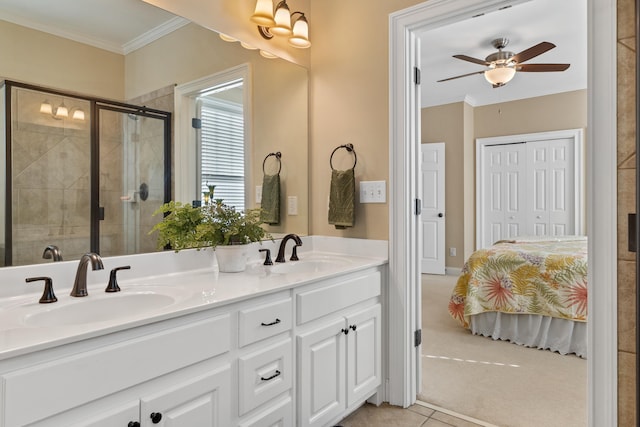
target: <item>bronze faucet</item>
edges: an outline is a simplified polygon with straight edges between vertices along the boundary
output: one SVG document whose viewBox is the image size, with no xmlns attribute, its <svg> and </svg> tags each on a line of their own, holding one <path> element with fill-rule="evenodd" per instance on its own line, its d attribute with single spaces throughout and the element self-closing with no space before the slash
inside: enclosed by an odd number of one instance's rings
<svg viewBox="0 0 640 427">
<path fill-rule="evenodd" d="M 284 256 L 286 244 L 288 240 L 293 239 L 295 243 L 290 260 L 298 261 L 296 250 L 297 246 L 302 246 L 302 242 L 299 236 L 295 234 L 287 234 L 282 240 L 279 249 L 277 257 L 275 262 L 285 262 L 285 254 Z"/>
<path fill-rule="evenodd" d="M 99 255 L 95 253 L 85 253 L 79 261 L 73 288 L 70 295 L 76 297 L 83 297 L 88 295 L 87 288 L 87 266 L 90 261 L 93 269 L 91 270 L 101 270 L 105 268 Z"/>
<path fill-rule="evenodd" d="M 43 259 L 52 259 L 52 257 L 54 262 L 64 261 L 63 260 L 62 255 L 58 247 L 54 245 L 48 245 L 45 249 L 42 256 Z"/>
</svg>

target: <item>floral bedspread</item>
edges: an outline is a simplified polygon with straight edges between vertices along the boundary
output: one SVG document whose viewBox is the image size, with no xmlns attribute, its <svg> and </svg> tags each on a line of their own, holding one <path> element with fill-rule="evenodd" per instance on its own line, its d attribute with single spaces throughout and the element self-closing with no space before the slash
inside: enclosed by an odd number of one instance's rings
<svg viewBox="0 0 640 427">
<path fill-rule="evenodd" d="M 582 236 L 570 236 L 562 238 L 550 238 L 546 240 L 525 238 L 498 242 L 489 248 L 475 251 L 466 262 L 451 296 L 448 308 L 452 317 L 457 320 L 465 327 L 469 328 L 469 316 L 489 311 L 496 311 L 508 313 L 536 314 L 579 321 L 587 321 L 587 238 Z"/>
</svg>

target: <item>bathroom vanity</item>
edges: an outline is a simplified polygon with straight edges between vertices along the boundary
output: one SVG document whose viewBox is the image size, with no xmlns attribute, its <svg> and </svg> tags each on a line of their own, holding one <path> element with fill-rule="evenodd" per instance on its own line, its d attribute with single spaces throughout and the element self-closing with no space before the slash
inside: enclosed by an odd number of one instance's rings
<svg viewBox="0 0 640 427">
<path fill-rule="evenodd" d="M 387 241 L 316 237 L 305 237 L 298 253 L 300 260 L 263 266 L 257 249 L 277 249 L 274 242 L 257 243 L 245 273 L 217 273 L 211 251 L 188 251 L 105 258 L 105 271 L 89 271 L 89 297 L 77 298 L 68 296 L 76 263 L 68 262 L 0 270 L 4 291 L 0 291 L 0 427 L 29 426 L 253 426 L 331 426 L 367 400 L 380 404 L 383 373 L 384 309 L 387 270 Z M 52 275 L 58 303 L 38 304 L 41 289 L 23 283 L 26 276 Z M 131 264 L 131 270 L 119 272 L 120 293 L 104 293 L 109 269 Z"/>
</svg>

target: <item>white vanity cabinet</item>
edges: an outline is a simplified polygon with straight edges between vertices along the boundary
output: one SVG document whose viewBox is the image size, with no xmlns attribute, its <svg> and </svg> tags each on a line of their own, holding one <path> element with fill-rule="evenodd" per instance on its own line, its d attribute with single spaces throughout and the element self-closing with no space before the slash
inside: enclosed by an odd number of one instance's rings
<svg viewBox="0 0 640 427">
<path fill-rule="evenodd" d="M 325 426 L 338 420 L 376 393 L 381 383 L 381 288 L 381 272 L 368 270 L 345 278 L 334 279 L 315 287 L 302 288 L 296 291 L 297 327 L 296 331 L 298 372 L 297 384 L 298 390 L 298 426 Z"/>
<path fill-rule="evenodd" d="M 150 413 L 161 414 L 163 426 L 184 425 L 181 420 L 201 419 L 211 420 L 206 425 L 229 426 L 229 407 L 231 386 L 229 353 L 231 349 L 232 318 L 231 313 L 199 313 L 89 339 L 16 358 L 3 361 L 0 365 L 3 407 L 0 426 L 5 427 L 23 426 L 74 426 L 128 426 L 130 422 L 146 426 L 154 424 Z"/>
</svg>

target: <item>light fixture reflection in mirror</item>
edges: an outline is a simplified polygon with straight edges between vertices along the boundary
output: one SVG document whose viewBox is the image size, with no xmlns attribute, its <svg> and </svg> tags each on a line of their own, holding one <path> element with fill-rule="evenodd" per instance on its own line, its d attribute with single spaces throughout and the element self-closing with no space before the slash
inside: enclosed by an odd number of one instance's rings
<svg viewBox="0 0 640 427">
<path fill-rule="evenodd" d="M 296 48 L 308 48 L 312 45 L 309 39 L 309 26 L 308 21 L 304 13 L 299 11 L 291 12 L 285 0 L 281 0 L 277 5 L 273 13 L 273 0 L 257 0 L 255 11 L 250 20 L 258 25 L 258 32 L 264 38 L 269 40 L 276 36 L 287 37 L 290 45 Z"/>
<path fill-rule="evenodd" d="M 85 114 L 83 110 L 74 106 L 70 111 L 65 105 L 63 101 L 59 106 L 55 107 L 47 100 L 46 100 L 41 103 L 40 108 L 40 113 L 47 114 L 51 115 L 51 117 L 57 120 L 61 120 L 65 118 L 69 118 L 70 113 L 72 119 L 84 121 L 85 119 Z"/>
</svg>

